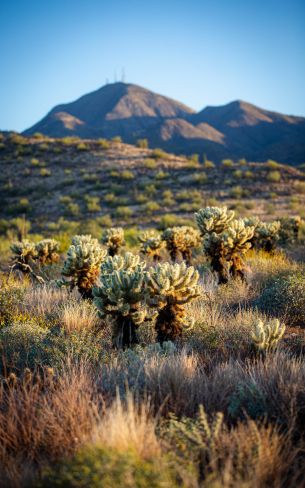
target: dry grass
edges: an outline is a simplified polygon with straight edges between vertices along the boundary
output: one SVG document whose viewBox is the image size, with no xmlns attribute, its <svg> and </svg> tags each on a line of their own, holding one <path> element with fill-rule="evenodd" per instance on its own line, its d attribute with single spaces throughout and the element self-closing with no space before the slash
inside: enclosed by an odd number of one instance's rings
<svg viewBox="0 0 305 488">
<path fill-rule="evenodd" d="M 88 331 L 95 329 L 98 325 L 100 321 L 97 315 L 96 309 L 92 303 L 84 301 L 77 300 L 72 300 L 65 303 L 60 307 L 58 312 L 59 318 L 59 323 L 64 329 L 68 333 L 87 330 Z"/>
</svg>

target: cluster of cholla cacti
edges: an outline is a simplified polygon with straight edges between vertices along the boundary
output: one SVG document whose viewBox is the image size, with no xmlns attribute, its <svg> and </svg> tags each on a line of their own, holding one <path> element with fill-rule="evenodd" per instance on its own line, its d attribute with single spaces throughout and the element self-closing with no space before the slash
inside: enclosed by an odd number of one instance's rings
<svg viewBox="0 0 305 488">
<path fill-rule="evenodd" d="M 91 235 L 78 235 L 72 238 L 72 243 L 68 250 L 66 259 L 63 266 L 61 279 L 57 281 L 57 286 L 69 286 L 71 291 L 76 287 L 83 298 L 93 298 L 92 289 L 96 283 L 100 273 L 100 266 L 106 255 L 106 251 L 99 245 L 98 240 L 91 237 Z"/>
<path fill-rule="evenodd" d="M 180 255 L 189 265 L 191 263 L 192 253 L 192 248 L 198 247 L 200 243 L 200 236 L 199 232 L 195 229 L 191 227 L 187 226 L 182 226 L 178 227 L 168 228 L 162 233 L 162 239 L 165 241 L 167 249 L 173 262 L 176 262 Z"/>
<path fill-rule="evenodd" d="M 283 337 L 285 330 L 285 325 L 281 325 L 279 319 L 274 319 L 266 323 L 259 319 L 255 325 L 255 329 L 252 334 L 252 338 L 253 344 L 256 350 L 260 353 L 266 354 L 265 353 L 274 351 L 278 346 L 279 341 Z"/>
<path fill-rule="evenodd" d="M 183 331 L 191 327 L 192 323 L 186 316 L 185 305 L 200 295 L 200 290 L 198 285 L 199 273 L 193 267 L 189 267 L 184 263 L 174 265 L 167 263 L 160 264 L 147 270 L 145 262 L 130 252 L 123 256 L 108 257 L 102 264 L 99 285 L 93 289 L 94 301 L 101 318 L 111 317 L 113 341 L 115 347 L 126 347 L 138 343 L 137 329 L 140 325 L 155 319 L 155 326 L 158 342 L 173 340 L 181 336 Z"/>
<path fill-rule="evenodd" d="M 218 207 L 208 207 L 200 210 L 195 216 L 201 234 L 204 252 L 210 259 L 212 268 L 218 275 L 219 283 L 227 283 L 231 277 L 239 277 L 244 280 L 247 269 L 243 257 L 251 247 L 251 240 L 254 234 L 255 226 L 246 225 L 243 219 L 234 219 L 234 211 L 228 211 L 227 207 L 220 208 Z"/>
<path fill-rule="evenodd" d="M 38 242 L 34 243 L 26 239 L 23 240 L 12 243 L 11 248 L 12 253 L 11 266 L 10 265 L 11 271 L 17 270 L 29 275 L 36 279 L 40 282 L 44 281 L 42 277 L 37 275 L 33 270 L 33 266 L 36 262 L 40 265 L 44 265 L 56 263 L 59 259 L 59 243 L 53 239 L 45 239 Z"/>
<path fill-rule="evenodd" d="M 115 228 L 112 228 L 106 229 L 102 237 L 101 242 L 106 246 L 108 250 L 108 254 L 111 256 L 114 256 L 118 254 L 121 247 L 125 246 L 124 233 L 124 232 L 123 228 L 119 227 Z"/>
</svg>

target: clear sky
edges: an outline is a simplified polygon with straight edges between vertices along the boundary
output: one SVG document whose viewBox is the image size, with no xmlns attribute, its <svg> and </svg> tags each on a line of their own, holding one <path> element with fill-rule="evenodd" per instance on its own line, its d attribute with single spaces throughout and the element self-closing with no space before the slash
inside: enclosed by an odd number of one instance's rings
<svg viewBox="0 0 305 488">
<path fill-rule="evenodd" d="M 209 105 L 221 105 L 237 99 L 248 101 L 264 108 L 290 114 L 305 115 L 305 0 L 38 0 L 0 0 L 0 129 L 23 130 L 41 119 L 54 105 L 71 101 L 105 84 L 106 78 L 113 82 L 115 71 L 118 81 L 124 66 L 125 80 L 179 100 L 197 110 Z"/>
</svg>

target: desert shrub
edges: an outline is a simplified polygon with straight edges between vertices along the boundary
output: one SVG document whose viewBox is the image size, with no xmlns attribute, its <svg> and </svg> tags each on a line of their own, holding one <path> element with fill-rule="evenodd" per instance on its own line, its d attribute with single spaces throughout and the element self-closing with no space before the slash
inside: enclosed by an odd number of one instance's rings
<svg viewBox="0 0 305 488">
<path fill-rule="evenodd" d="M 79 235 L 73 237 L 71 245 L 68 250 L 67 257 L 64 263 L 62 271 L 62 278 L 56 282 L 58 286 L 68 286 L 72 290 L 76 287 L 83 298 L 92 298 L 92 289 L 98 279 L 99 273 L 99 268 L 101 263 L 105 257 L 106 251 L 100 247 L 97 239 L 93 239 L 90 235 Z"/>
<path fill-rule="evenodd" d="M 144 148 L 144 149 L 148 148 L 148 140 L 146 139 L 138 139 L 136 142 L 136 146 L 140 148 Z"/>
<path fill-rule="evenodd" d="M 115 136 L 111 138 L 112 142 L 118 143 L 122 143 L 122 138 L 119 136 Z"/>
<path fill-rule="evenodd" d="M 21 320 L 11 324 L 0 331 L 0 343 L 2 347 L 2 359 L 6 367 L 19 370 L 25 367 L 33 367 L 41 361 L 40 351 L 39 350 L 44 340 L 48 336 L 49 330 L 43 327 L 33 319 L 28 318 L 26 321 Z"/>
<path fill-rule="evenodd" d="M 127 219 L 131 217 L 133 213 L 131 208 L 127 206 L 118 206 L 116 210 L 116 213 L 117 217 L 124 218 L 122 219 Z"/>
<path fill-rule="evenodd" d="M 46 168 L 41 168 L 39 174 L 40 172 L 40 176 L 47 177 L 51 176 L 51 170 L 50 170 Z"/>
<path fill-rule="evenodd" d="M 234 166 L 234 162 L 230 159 L 223 159 L 222 161 L 222 165 L 225 167 L 232 167 Z"/>
<path fill-rule="evenodd" d="M 79 143 L 76 147 L 77 150 L 80 151 L 87 151 L 89 149 L 88 145 L 87 145 L 84 143 Z"/>
<path fill-rule="evenodd" d="M 177 485 L 170 473 L 169 469 L 162 465 L 159 460 L 149 460 L 141 459 L 132 449 L 122 452 L 119 450 L 97 445 L 84 448 L 80 451 L 71 459 L 64 461 L 53 469 L 45 473 L 42 482 L 41 486 L 50 488 L 55 486 L 62 487 L 85 488 L 90 486 L 92 488 L 120 488 L 123 486 L 127 488 L 146 488 L 173 487 Z"/>
<path fill-rule="evenodd" d="M 97 143 L 100 148 L 106 150 L 107 148 L 108 150 L 110 146 L 109 141 L 105 140 L 107 139 L 100 138 L 102 139 L 98 139 Z"/>
<path fill-rule="evenodd" d="M 151 158 L 146 158 L 143 162 L 143 166 L 148 169 L 155 169 L 157 167 L 157 163 L 156 163 L 155 159 Z"/>
<path fill-rule="evenodd" d="M 153 201 L 150 201 L 146 203 L 144 207 L 145 212 L 151 215 L 152 214 L 160 210 L 161 207 L 160 206 L 157 202 Z"/>
<path fill-rule="evenodd" d="M 168 154 L 164 151 L 161 149 L 157 148 L 153 150 L 151 155 L 152 157 L 153 158 L 158 160 L 159 159 L 166 159 L 168 156 Z"/>
<path fill-rule="evenodd" d="M 270 182 L 272 182 L 276 183 L 281 181 L 281 175 L 280 171 L 274 170 L 269 172 L 268 172 L 267 176 L 267 180 Z"/>
<path fill-rule="evenodd" d="M 296 324 L 305 324 L 305 274 L 303 269 L 292 273 L 283 273 L 272 277 L 267 281 L 264 289 L 261 295 L 256 302 L 257 306 L 264 311 L 268 312 L 272 315 L 276 315 L 281 317 L 291 325 Z"/>
<path fill-rule="evenodd" d="M 18 313 L 21 304 L 27 289 L 27 282 L 21 282 L 10 277 L 9 279 L 5 278 L 5 282 L 2 278 L 1 280 L 0 295 L 0 327 L 6 326 L 10 324 Z"/>
<path fill-rule="evenodd" d="M 101 208 L 99 203 L 100 201 L 99 197 L 97 197 L 86 195 L 84 198 L 86 202 L 88 212 L 97 212 L 101 211 Z"/>
<path fill-rule="evenodd" d="M 125 170 L 120 173 L 120 177 L 124 180 L 133 180 L 135 177 L 134 173 L 132 171 L 128 170 Z"/>
</svg>

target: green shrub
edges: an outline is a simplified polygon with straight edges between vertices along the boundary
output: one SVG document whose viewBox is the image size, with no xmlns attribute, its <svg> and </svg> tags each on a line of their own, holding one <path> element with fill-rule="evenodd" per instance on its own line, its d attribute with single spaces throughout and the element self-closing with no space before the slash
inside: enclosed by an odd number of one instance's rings
<svg viewBox="0 0 305 488">
<path fill-rule="evenodd" d="M 138 139 L 136 143 L 136 145 L 137 147 L 145 149 L 148 148 L 148 140 L 146 139 Z"/>
<path fill-rule="evenodd" d="M 168 154 L 164 151 L 161 149 L 157 148 L 152 151 L 152 156 L 153 158 L 158 160 L 159 159 L 166 159 L 168 156 Z"/>
<path fill-rule="evenodd" d="M 132 209 L 127 206 L 118 206 L 116 210 L 116 216 L 122 218 L 127 219 L 131 217 L 133 212 L 132 213 Z"/>
<path fill-rule="evenodd" d="M 122 138 L 120 136 L 116 136 L 112 138 L 112 141 L 116 143 L 122 143 Z"/>
<path fill-rule="evenodd" d="M 267 180 L 271 182 L 280 182 L 281 180 L 281 175 L 280 171 L 274 170 L 275 171 L 270 171 L 267 175 Z"/>
<path fill-rule="evenodd" d="M 132 450 L 122 451 L 107 447 L 97 445 L 84 448 L 74 455 L 73 459 L 68 459 L 60 463 L 53 469 L 45 472 L 41 485 L 46 488 L 60 487 L 65 488 L 156 488 L 173 488 L 177 486 L 168 469 L 160 459 L 147 460 L 141 459 L 139 455 Z"/>
<path fill-rule="evenodd" d="M 108 141 L 105 139 L 102 138 L 97 141 L 97 142 L 100 148 L 106 150 L 107 148 L 108 150 L 110 146 L 109 141 Z"/>
<path fill-rule="evenodd" d="M 276 275 L 268 280 L 262 293 L 258 300 L 256 301 L 256 305 L 262 310 L 273 315 L 281 317 L 291 325 L 297 324 L 305 325 L 305 270 L 301 270 L 296 272 Z"/>
</svg>

